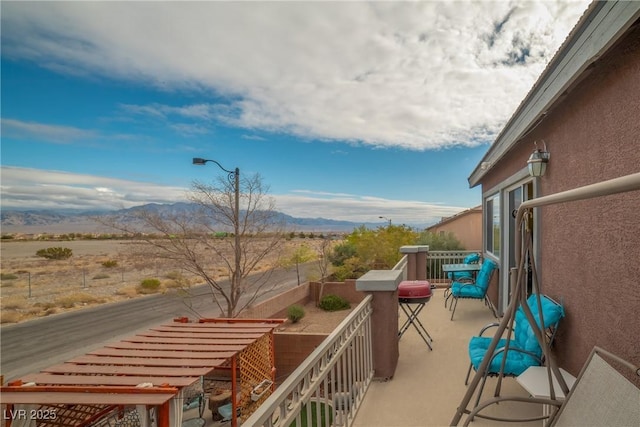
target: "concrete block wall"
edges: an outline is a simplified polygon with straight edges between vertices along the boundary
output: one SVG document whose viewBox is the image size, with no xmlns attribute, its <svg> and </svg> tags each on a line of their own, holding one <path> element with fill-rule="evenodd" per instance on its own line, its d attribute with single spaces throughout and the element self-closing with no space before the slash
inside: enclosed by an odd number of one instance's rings
<svg viewBox="0 0 640 427">
<path fill-rule="evenodd" d="M 239 317 L 244 318 L 264 319 L 267 318 L 286 318 L 286 311 L 289 306 L 295 304 L 306 305 L 310 300 L 310 296 L 309 283 L 307 282 L 257 304 L 241 312 Z"/>
<path fill-rule="evenodd" d="M 356 290 L 356 279 L 347 279 L 343 282 L 325 282 L 323 293 L 323 295 L 328 295 L 330 294 L 337 295 L 345 299 L 354 305 L 359 303 L 365 298 L 366 294 L 363 292 Z M 310 296 L 311 300 L 317 303 L 319 299 L 318 298 L 321 286 L 321 282 L 310 282 Z"/>
</svg>

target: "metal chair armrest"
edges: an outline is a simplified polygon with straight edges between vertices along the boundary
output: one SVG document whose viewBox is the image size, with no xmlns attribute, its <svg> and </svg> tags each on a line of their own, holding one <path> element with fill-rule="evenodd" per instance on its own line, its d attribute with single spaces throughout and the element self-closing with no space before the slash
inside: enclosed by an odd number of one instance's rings
<svg viewBox="0 0 640 427">
<path fill-rule="evenodd" d="M 501 324 L 497 323 L 492 323 L 485 325 L 480 331 L 478 335 L 479 336 L 483 336 L 484 332 L 491 328 L 496 327 L 497 327 Z"/>
</svg>

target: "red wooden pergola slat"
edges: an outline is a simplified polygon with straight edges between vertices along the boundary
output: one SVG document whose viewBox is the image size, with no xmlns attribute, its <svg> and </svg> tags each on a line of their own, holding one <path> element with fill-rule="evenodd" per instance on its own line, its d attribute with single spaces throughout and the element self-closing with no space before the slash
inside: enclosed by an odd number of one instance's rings
<svg viewBox="0 0 640 427">
<path fill-rule="evenodd" d="M 251 338 L 235 338 L 231 335 L 227 338 L 217 338 L 213 339 L 207 338 L 187 338 L 165 337 L 158 337 L 138 335 L 125 339 L 124 341 L 139 343 L 148 343 L 177 344 L 187 345 L 192 344 L 198 345 L 207 344 L 213 345 L 222 344 L 239 344 L 248 345 L 255 341 L 255 339 L 259 338 L 261 335 Z"/>
<path fill-rule="evenodd" d="M 227 359 L 235 354 L 235 352 L 229 351 L 190 351 L 192 350 L 173 351 L 135 349 L 108 348 L 107 347 L 89 352 L 88 355 L 105 356 L 130 357 L 168 358 L 204 359 L 217 358 Z"/>
<path fill-rule="evenodd" d="M 72 363 L 80 365 L 110 365 L 133 366 L 162 367 L 188 367 L 192 368 L 197 367 L 215 367 L 220 366 L 225 363 L 226 359 L 203 359 L 175 358 L 161 358 L 142 356 L 143 357 L 107 356 L 85 355 L 70 360 L 66 363 Z"/>
<path fill-rule="evenodd" d="M 183 344 L 173 344 L 151 343 L 132 342 L 121 341 L 121 342 L 108 344 L 104 347 L 111 348 L 129 349 L 148 350 L 160 350 L 183 351 L 181 350 L 194 351 L 210 352 L 221 351 L 230 351 L 237 353 L 247 346 L 244 344 L 191 344 L 187 346 Z"/>
<path fill-rule="evenodd" d="M 214 367 L 200 367 L 196 368 L 188 367 L 163 367 L 141 366 L 126 366 L 104 365 L 82 365 L 71 363 L 63 363 L 43 369 L 42 372 L 58 374 L 112 375 L 161 376 L 171 376 L 192 377 L 195 381 L 201 376 L 208 374 Z"/>
<path fill-rule="evenodd" d="M 22 378 L 23 383 L 32 383 L 47 385 L 75 385 L 98 386 L 134 386 L 144 383 L 150 383 L 162 385 L 166 384 L 171 387 L 182 388 L 190 385 L 194 382 L 192 377 L 168 377 L 146 376 L 124 376 L 102 375 L 78 375 L 68 374 L 62 375 L 51 373 L 39 373 L 35 374 L 29 374 Z"/>
</svg>

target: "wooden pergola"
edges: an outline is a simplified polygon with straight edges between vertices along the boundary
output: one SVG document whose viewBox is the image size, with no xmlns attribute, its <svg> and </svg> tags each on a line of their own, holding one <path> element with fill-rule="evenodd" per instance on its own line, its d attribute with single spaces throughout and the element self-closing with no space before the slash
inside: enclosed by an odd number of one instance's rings
<svg viewBox="0 0 640 427">
<path fill-rule="evenodd" d="M 123 418 L 126 408 L 144 412 L 142 425 L 151 409 L 155 409 L 158 427 L 181 427 L 183 393 L 217 368 L 230 370 L 231 384 L 232 406 L 232 425 L 237 427 L 238 409 L 243 420 L 271 393 L 272 388 L 257 399 L 251 399 L 251 390 L 265 380 L 275 381 L 275 366 L 273 342 L 273 330 L 283 321 L 274 319 L 201 319 L 194 323 L 183 317 L 169 323 L 155 327 L 131 337 L 45 369 L 38 373 L 27 375 L 1 388 L 1 403 L 8 405 L 5 413 L 15 420 L 21 419 L 20 425 L 33 425 L 24 422 L 24 418 L 37 418 L 35 425 L 45 427 L 81 427 L 98 424 L 109 417 Z M 12 422 L 9 418 L 5 426 L 11 427 Z"/>
</svg>

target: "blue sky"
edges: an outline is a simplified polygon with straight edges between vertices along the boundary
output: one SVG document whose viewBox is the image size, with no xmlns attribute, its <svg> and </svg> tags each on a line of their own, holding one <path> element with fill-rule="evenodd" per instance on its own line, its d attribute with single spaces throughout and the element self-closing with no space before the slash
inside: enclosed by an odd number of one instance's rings
<svg viewBox="0 0 640 427">
<path fill-rule="evenodd" d="M 468 189 L 467 178 L 588 5 L 586 1 L 542 2 L 1 2 L 2 11 L 1 209 L 117 209 L 151 202 L 166 203 L 182 201 L 193 180 L 206 180 L 221 172 L 213 165 L 193 167 L 191 157 L 214 158 L 229 170 L 239 166 L 242 174 L 261 173 L 279 210 L 296 217 L 319 217 L 376 223 L 382 215 L 395 223 L 424 224 L 480 204 L 480 188 Z"/>
</svg>

